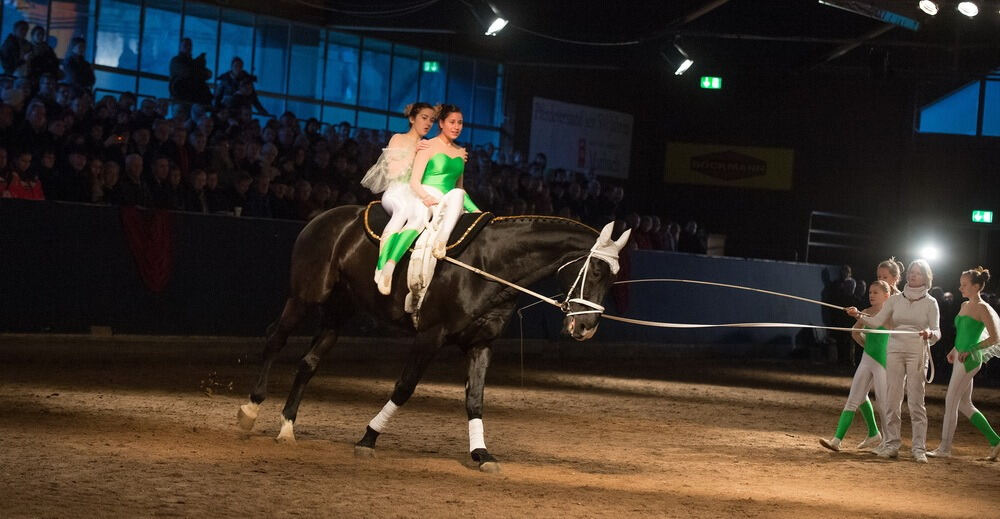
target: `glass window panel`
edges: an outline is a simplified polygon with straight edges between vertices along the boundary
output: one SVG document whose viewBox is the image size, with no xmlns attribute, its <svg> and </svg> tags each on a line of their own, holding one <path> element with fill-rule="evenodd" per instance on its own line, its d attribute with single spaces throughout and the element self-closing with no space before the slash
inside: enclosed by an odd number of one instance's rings
<svg viewBox="0 0 1000 519">
<path fill-rule="evenodd" d="M 433 52 L 424 51 L 422 57 L 422 62 L 435 62 L 437 65 L 436 70 L 426 71 L 422 71 L 420 77 L 420 88 L 418 96 L 420 100 L 435 105 L 445 102 L 446 98 L 446 84 L 448 68 L 448 60 L 446 55 Z"/>
<path fill-rule="evenodd" d="M 252 66 L 254 27 L 253 15 L 237 11 L 223 10 L 219 44 L 218 70 L 216 72 L 216 77 L 231 69 L 231 62 L 234 57 L 239 57 L 243 60 L 245 69 L 249 70 Z"/>
<path fill-rule="evenodd" d="M 285 93 L 286 66 L 288 37 L 288 24 L 277 20 L 262 18 L 258 18 L 257 25 L 253 73 L 258 77 L 257 90 L 275 93 Z"/>
<path fill-rule="evenodd" d="M 477 61 L 475 71 L 476 79 L 475 86 L 485 88 L 492 89 L 496 88 L 496 81 L 498 73 L 498 64 L 481 61 Z"/>
<path fill-rule="evenodd" d="M 357 128 L 363 128 L 381 130 L 387 128 L 387 116 L 363 111 L 359 111 L 357 118 Z"/>
<path fill-rule="evenodd" d="M 135 78 L 134 76 L 97 70 L 95 72 L 96 81 L 94 89 L 111 91 L 115 93 L 127 91 L 133 92 L 135 89 Z M 99 100 L 102 94 L 98 92 L 97 99 Z"/>
<path fill-rule="evenodd" d="M 495 92 L 491 89 L 475 88 L 474 115 L 473 123 L 489 126 L 497 126 L 494 122 L 494 105 L 496 98 Z"/>
<path fill-rule="evenodd" d="M 361 61 L 361 82 L 358 105 L 385 110 L 387 106 L 389 87 L 390 61 L 390 54 L 379 50 L 362 50 Z"/>
<path fill-rule="evenodd" d="M 343 44 L 332 40 L 340 40 L 340 34 L 330 31 L 328 35 L 326 66 L 326 80 L 323 100 L 347 104 L 357 104 L 358 77 L 359 71 L 358 67 L 359 51 L 357 47 Z"/>
<path fill-rule="evenodd" d="M 417 96 L 419 80 L 420 61 L 416 58 L 401 56 L 397 54 L 392 59 L 392 77 L 390 94 L 389 111 L 395 113 L 401 113 L 406 105 L 418 101 Z"/>
<path fill-rule="evenodd" d="M 215 7 L 191 2 L 187 2 L 185 7 L 184 24 L 184 37 L 191 38 L 193 55 L 197 57 L 203 52 L 206 57 L 206 67 L 215 72 L 217 67 L 216 63 L 219 9 Z M 224 69 L 229 69 L 227 64 Z"/>
<path fill-rule="evenodd" d="M 291 35 L 291 60 L 289 72 L 289 77 L 294 79 L 289 83 L 288 93 L 292 95 L 319 99 L 322 80 L 321 74 L 322 46 L 322 36 L 320 30 L 304 26 L 294 26 Z M 319 68 L 316 63 L 320 63 Z"/>
<path fill-rule="evenodd" d="M 57 56 L 63 57 L 68 53 L 70 41 L 75 37 L 82 37 L 89 40 L 93 33 L 89 31 L 92 21 L 92 2 L 88 0 L 52 0 L 52 4 L 49 34 L 49 42 Z M 7 25 L 7 2 L 4 2 L 4 25 L 3 38 L 8 34 Z M 88 52 L 93 45 L 88 45 Z M 90 56 L 86 52 L 84 56 Z"/>
<path fill-rule="evenodd" d="M 408 118 L 396 117 L 389 117 L 389 130 L 394 133 L 405 133 L 409 131 L 410 125 Z"/>
<path fill-rule="evenodd" d="M 322 122 L 328 124 L 336 125 L 342 122 L 348 122 L 352 127 L 355 125 L 356 111 L 339 107 L 327 106 L 323 106 L 322 111 Z"/>
<path fill-rule="evenodd" d="M 304 129 L 304 121 L 310 118 L 320 119 L 321 104 L 315 103 L 311 103 L 295 101 L 287 101 L 287 110 L 292 111 L 301 122 Z"/>
<path fill-rule="evenodd" d="M 97 30 L 96 53 L 94 61 L 96 64 L 134 70 L 137 64 L 139 16 L 140 12 L 138 0 L 131 1 L 117 0 L 101 0 Z"/>
<path fill-rule="evenodd" d="M 482 146 L 486 144 L 493 144 L 494 147 L 499 147 L 499 131 L 480 129 L 477 128 L 472 131 L 472 144 L 475 146 Z"/>
<path fill-rule="evenodd" d="M 979 93 L 979 81 L 969 84 L 923 108 L 921 111 L 919 131 L 926 133 L 941 133 L 971 135 L 975 135 L 977 126 Z"/>
<path fill-rule="evenodd" d="M 474 61 L 470 59 L 455 57 L 450 60 L 450 68 L 448 78 L 448 89 L 447 94 L 448 102 L 458 106 L 463 112 L 464 120 L 469 121 L 474 120 L 475 113 L 472 105 L 473 97 L 473 83 Z"/>
<path fill-rule="evenodd" d="M 284 99 L 280 97 L 273 97 L 257 94 L 262 106 L 267 110 L 267 112 L 273 116 L 279 116 L 284 110 Z"/>
<path fill-rule="evenodd" d="M 139 94 L 159 98 L 169 98 L 168 82 L 166 81 L 146 78 L 139 78 Z"/>
<path fill-rule="evenodd" d="M 169 76 L 169 62 L 178 53 L 180 28 L 181 24 L 180 3 L 172 0 L 147 0 L 146 5 L 142 46 L 142 54 L 140 67 L 142 71 Z"/>
<path fill-rule="evenodd" d="M 989 136 L 1000 136 L 1000 80 L 986 80 L 985 93 L 983 123 L 982 134 Z"/>
</svg>

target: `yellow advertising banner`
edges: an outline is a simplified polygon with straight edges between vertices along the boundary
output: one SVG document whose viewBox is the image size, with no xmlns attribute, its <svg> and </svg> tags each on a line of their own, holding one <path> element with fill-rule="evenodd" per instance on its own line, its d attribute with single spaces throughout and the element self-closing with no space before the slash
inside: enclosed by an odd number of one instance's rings
<svg viewBox="0 0 1000 519">
<path fill-rule="evenodd" d="M 777 190 L 790 190 L 792 186 L 794 159 L 794 153 L 792 149 L 779 148 L 735 146 L 669 142 L 667 146 L 665 181 L 669 183 L 693 184 Z"/>
</svg>

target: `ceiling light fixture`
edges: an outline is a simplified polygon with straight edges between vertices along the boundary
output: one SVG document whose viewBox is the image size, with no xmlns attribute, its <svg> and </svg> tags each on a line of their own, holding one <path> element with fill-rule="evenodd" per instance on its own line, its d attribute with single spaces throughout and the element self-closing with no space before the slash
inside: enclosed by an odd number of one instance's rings
<svg viewBox="0 0 1000 519">
<path fill-rule="evenodd" d="M 498 9 L 494 6 L 492 2 L 486 2 L 492 12 L 492 20 L 485 32 L 485 35 L 490 36 L 494 36 L 508 25 L 509 21 L 501 15 Z"/>
<path fill-rule="evenodd" d="M 661 52 L 661 56 L 674 68 L 674 75 L 681 75 L 693 66 L 694 62 L 682 48 L 676 43 L 675 43 Z"/>
<path fill-rule="evenodd" d="M 929 15 L 933 16 L 937 14 L 939 10 L 939 6 L 936 2 L 929 0 L 921 0 L 919 3 L 919 8 L 924 12 Z"/>
<path fill-rule="evenodd" d="M 963 1 L 958 4 L 957 9 L 960 13 L 970 18 L 975 17 L 979 13 L 979 9 L 975 2 L 967 1 Z"/>
</svg>

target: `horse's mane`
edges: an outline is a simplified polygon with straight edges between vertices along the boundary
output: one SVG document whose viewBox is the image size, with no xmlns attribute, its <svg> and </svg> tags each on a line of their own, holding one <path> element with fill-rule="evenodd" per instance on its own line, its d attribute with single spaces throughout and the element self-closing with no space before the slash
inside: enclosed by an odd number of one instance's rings
<svg viewBox="0 0 1000 519">
<path fill-rule="evenodd" d="M 534 215 L 517 215 L 515 216 L 499 216 L 490 221 L 488 225 L 492 225 L 502 223 L 510 223 L 524 221 L 542 221 L 548 223 L 557 223 L 577 227 L 591 232 L 595 235 L 600 234 L 597 230 L 589 226 L 578 221 L 563 217 L 556 216 Z"/>
</svg>

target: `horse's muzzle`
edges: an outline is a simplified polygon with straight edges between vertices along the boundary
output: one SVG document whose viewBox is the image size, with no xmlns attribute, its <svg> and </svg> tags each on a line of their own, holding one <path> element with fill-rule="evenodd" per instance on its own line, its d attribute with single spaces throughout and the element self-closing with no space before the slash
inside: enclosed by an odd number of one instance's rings
<svg viewBox="0 0 1000 519">
<path fill-rule="evenodd" d="M 564 321 L 564 325 L 563 332 L 578 341 L 583 341 L 588 340 L 593 337 L 596 332 L 599 323 L 595 321 L 592 327 L 588 327 L 583 323 L 577 320 L 576 316 L 569 316 Z"/>
</svg>

